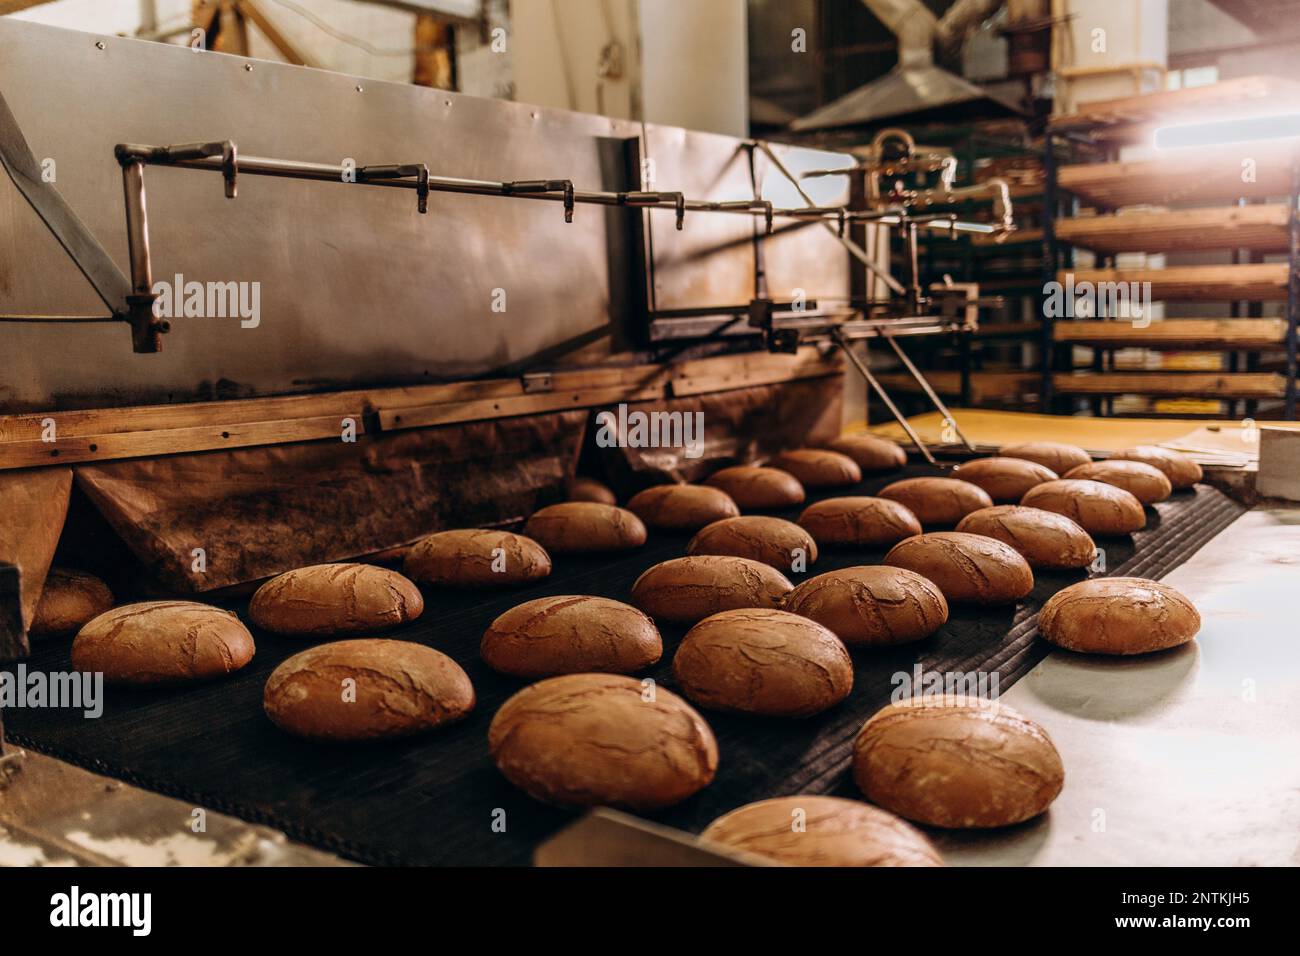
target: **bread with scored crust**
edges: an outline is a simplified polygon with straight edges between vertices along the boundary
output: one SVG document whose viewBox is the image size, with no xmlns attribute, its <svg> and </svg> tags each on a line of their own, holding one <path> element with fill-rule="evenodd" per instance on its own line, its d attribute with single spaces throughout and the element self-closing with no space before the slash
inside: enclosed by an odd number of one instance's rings
<svg viewBox="0 0 1300 956">
<path fill-rule="evenodd" d="M 959 465 L 952 474 L 960 480 L 967 481 L 980 487 L 987 492 L 994 503 L 1017 503 L 1033 486 L 1059 478 L 1056 473 L 1043 465 L 1023 459 L 1007 457 L 992 457 L 972 460 Z"/>
<path fill-rule="evenodd" d="M 864 496 L 850 496 L 825 499 L 808 506 L 799 517 L 799 524 L 808 531 L 820 545 L 834 547 L 859 547 L 874 548 L 891 546 L 904 538 L 921 533 L 922 527 L 916 516 L 902 503 L 885 498 Z"/>
<path fill-rule="evenodd" d="M 627 508 L 643 520 L 648 527 L 679 531 L 694 531 L 712 522 L 740 515 L 740 509 L 727 493 L 717 488 L 704 485 L 678 484 L 664 484 L 641 490 L 629 500 Z"/>
<path fill-rule="evenodd" d="M 1085 479 L 1061 479 L 1036 486 L 1030 490 L 1021 501 L 1021 505 L 1050 511 L 1067 516 L 1091 535 L 1120 535 L 1132 533 L 1145 527 L 1146 518 L 1142 503 L 1130 493 L 1113 485 Z"/>
<path fill-rule="evenodd" d="M 662 639 L 652 620 L 635 607 L 606 598 L 580 595 L 542 597 L 519 605 L 498 616 L 484 633 L 480 646 L 481 658 L 494 670 L 527 679 L 586 672 L 633 673 L 657 663 L 663 654 Z"/>
<path fill-rule="evenodd" d="M 31 637 L 36 638 L 72 636 L 91 619 L 112 608 L 114 600 L 111 590 L 101 579 L 89 573 L 65 568 L 51 567 L 45 580 L 29 631 Z"/>
<path fill-rule="evenodd" d="M 1096 546 L 1090 535 L 1074 521 L 1060 514 L 1040 509 L 1015 505 L 1000 505 L 970 513 L 957 526 L 955 531 L 993 537 L 1017 550 L 1033 568 L 1065 570 L 1088 567 L 1096 557 Z"/>
<path fill-rule="evenodd" d="M 809 618 L 825 626 L 851 647 L 899 644 L 922 640 L 934 633 L 948 619 L 948 605 L 940 589 L 934 582 L 906 569 L 876 566 L 859 566 L 824 573 L 801 583 L 785 600 L 783 609 Z"/>
<path fill-rule="evenodd" d="M 289 571 L 268 580 L 254 593 L 249 606 L 249 615 L 257 626 L 276 633 L 290 635 L 344 635 L 371 632 L 404 624 L 420 616 L 424 607 L 421 593 L 415 585 L 401 574 L 378 566 L 353 563 L 339 563 L 310 566 Z"/>
<path fill-rule="evenodd" d="M 236 614 L 198 602 L 164 600 L 127 604 L 98 615 L 80 629 L 71 647 L 71 663 L 78 672 L 101 672 L 109 684 L 142 685 L 176 684 L 217 678 L 241 669 L 255 656 L 254 640 Z"/>
<path fill-rule="evenodd" d="M 988 493 L 978 486 L 960 479 L 939 477 L 918 477 L 893 482 L 878 492 L 879 497 L 896 501 L 907 507 L 925 528 L 949 528 L 954 526 L 966 515 L 981 508 L 992 506 L 993 502 Z"/>
<path fill-rule="evenodd" d="M 794 507 L 804 502 L 806 495 L 804 488 L 794 476 L 778 468 L 745 465 L 723 468 L 709 477 L 704 484 L 719 489 L 727 493 L 741 509 L 772 510 Z"/>
<path fill-rule="evenodd" d="M 1118 655 L 1140 654 L 1163 650 L 1192 641 L 1200 629 L 1201 619 L 1196 607 L 1181 592 L 1161 582 L 1136 577 L 1104 577 L 1083 581 L 1059 591 L 1045 603 L 1039 614 L 1038 627 L 1040 635 L 1053 644 L 1077 652 Z"/>
<path fill-rule="evenodd" d="M 546 578 L 551 572 L 551 561 L 544 548 L 532 539 L 500 530 L 484 529 L 456 529 L 436 533 L 423 538 L 408 551 L 403 567 L 406 576 L 417 582 L 446 587 L 473 588 L 513 585 Z"/>
<path fill-rule="evenodd" d="M 861 480 L 862 474 L 860 467 L 852 458 L 838 452 L 821 449 L 796 449 L 783 452 L 771 460 L 772 466 L 790 473 L 807 488 L 839 487 L 855 484 Z"/>
<path fill-rule="evenodd" d="M 907 453 L 898 443 L 872 435 L 859 434 L 840 437 L 824 444 L 826 448 L 847 456 L 854 460 L 864 473 L 889 470 L 902 467 L 907 464 Z"/>
<path fill-rule="evenodd" d="M 662 562 L 648 569 L 632 585 L 632 599 L 637 606 L 657 620 L 692 624 L 712 614 L 738 608 L 758 607 L 777 608 L 793 587 L 787 578 L 774 568 L 754 560 L 731 556 L 695 555 Z"/>
<path fill-rule="evenodd" d="M 999 452 L 1000 456 L 1018 458 L 1035 462 L 1048 468 L 1060 475 L 1073 468 L 1091 462 L 1091 457 L 1087 451 L 1077 445 L 1050 441 L 1036 441 L 1003 446 Z"/>
<path fill-rule="evenodd" d="M 1133 495 L 1144 505 L 1151 505 L 1168 499 L 1172 491 L 1171 483 L 1164 473 L 1155 467 L 1144 462 L 1112 459 L 1090 463 L 1073 469 L 1062 477 L 1069 479 L 1095 480 L 1121 488 Z"/>
<path fill-rule="evenodd" d="M 1013 548 L 994 538 L 962 532 L 938 532 L 925 534 L 900 542 L 883 558 L 886 565 L 908 569 L 934 582 L 950 603 L 985 605 L 1011 603 L 1028 595 L 1033 590 L 1033 573 L 1025 558 Z"/>
<path fill-rule="evenodd" d="M 801 571 L 817 561 L 818 553 L 816 543 L 806 530 L 793 522 L 770 516 L 748 515 L 723 519 L 706 526 L 697 533 L 688 544 L 687 551 L 689 555 L 729 555 L 758 561 L 784 572 L 791 572 L 797 562 Z"/>
<path fill-rule="evenodd" d="M 601 553 L 635 549 L 645 544 L 647 537 L 646 526 L 638 516 L 623 508 L 597 502 L 575 501 L 546 506 L 534 513 L 525 524 L 524 533 L 544 547 L 550 554 Z"/>
<path fill-rule="evenodd" d="M 1110 457 L 1111 460 L 1127 460 L 1143 462 L 1159 469 L 1170 481 L 1173 489 L 1177 490 L 1191 487 L 1202 479 L 1203 473 L 1201 466 L 1188 456 L 1174 450 L 1154 445 L 1139 445 L 1113 452 Z"/>
</svg>

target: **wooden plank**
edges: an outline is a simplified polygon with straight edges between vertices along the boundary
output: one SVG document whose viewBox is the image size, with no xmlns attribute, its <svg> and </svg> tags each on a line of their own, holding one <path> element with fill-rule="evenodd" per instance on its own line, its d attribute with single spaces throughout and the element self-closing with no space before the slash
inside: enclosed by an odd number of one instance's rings
<svg viewBox="0 0 1300 956">
<path fill-rule="evenodd" d="M 51 443 L 35 440 L 23 440 L 0 443 L 0 469 L 13 469 L 46 465 L 142 457 L 323 439 L 341 440 L 344 426 L 343 416 L 318 417 L 220 425 L 203 425 L 191 427 L 62 437 Z M 357 436 L 365 433 L 364 420 L 360 417 L 353 419 Z"/>
<path fill-rule="evenodd" d="M 1042 379 L 1037 372 L 971 372 L 971 401 L 976 403 L 988 401 L 1016 400 L 1028 392 L 1036 392 Z M 933 388 L 941 395 L 956 396 L 960 394 L 960 371 L 930 371 L 924 373 Z M 923 390 L 908 373 L 883 373 L 875 376 L 888 391 L 909 394 L 923 394 Z"/>
<path fill-rule="evenodd" d="M 1240 198 L 1259 199 L 1288 195 L 1290 185 L 1290 162 L 1297 148 L 1293 141 L 1279 140 L 1201 149 L 1169 150 L 1156 159 L 1063 166 L 1058 173 L 1058 186 L 1089 204 L 1109 209 L 1142 204 L 1168 205 L 1182 203 L 1228 201 Z"/>
<path fill-rule="evenodd" d="M 1144 328 L 1124 320 L 1099 321 L 1087 320 L 1058 321 L 1054 326 L 1054 338 L 1058 342 L 1158 349 L 1199 350 L 1220 350 L 1225 349 L 1248 350 L 1280 347 L 1285 342 L 1286 324 L 1283 319 L 1260 319 L 1231 318 L 1227 319 L 1166 319 L 1152 322 Z"/>
<path fill-rule="evenodd" d="M 625 402 L 663 398 L 663 388 L 630 389 L 621 385 L 611 388 L 579 391 L 563 391 L 507 398 L 437 404 L 419 407 L 382 410 L 378 413 L 381 429 L 385 431 L 484 420 Z"/>
<path fill-rule="evenodd" d="M 1284 251 L 1288 246 L 1287 207 L 1281 203 L 1213 208 L 1158 210 L 1059 219 L 1056 223 L 1057 237 L 1063 241 L 1104 254 L 1132 251 L 1157 252 L 1241 248 L 1262 252 Z"/>
<path fill-rule="evenodd" d="M 1156 372 L 1059 373 L 1053 377 L 1053 387 L 1060 394 L 1107 395 L 1130 394 L 1189 397 L 1257 399 L 1279 397 L 1285 395 L 1285 379 L 1282 375 L 1265 372 Z"/>
<path fill-rule="evenodd" d="M 1239 265 L 1173 266 L 1161 269 L 1093 269 L 1062 271 L 1058 273 L 1058 281 L 1065 285 L 1072 271 L 1075 289 L 1083 282 L 1100 283 L 1151 283 L 1150 294 L 1153 299 L 1212 301 L 1280 301 L 1286 299 L 1288 267 L 1286 263 L 1252 263 Z"/>
</svg>

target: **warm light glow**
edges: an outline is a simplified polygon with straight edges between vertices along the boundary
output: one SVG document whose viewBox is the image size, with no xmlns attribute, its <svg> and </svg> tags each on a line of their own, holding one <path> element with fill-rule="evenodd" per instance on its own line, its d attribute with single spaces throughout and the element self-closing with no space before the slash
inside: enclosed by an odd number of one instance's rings
<svg viewBox="0 0 1300 956">
<path fill-rule="evenodd" d="M 1154 146 L 1164 149 L 1222 145 L 1241 142 L 1282 139 L 1300 136 L 1300 114 L 1283 114 L 1172 126 L 1158 128 L 1154 134 Z"/>
</svg>

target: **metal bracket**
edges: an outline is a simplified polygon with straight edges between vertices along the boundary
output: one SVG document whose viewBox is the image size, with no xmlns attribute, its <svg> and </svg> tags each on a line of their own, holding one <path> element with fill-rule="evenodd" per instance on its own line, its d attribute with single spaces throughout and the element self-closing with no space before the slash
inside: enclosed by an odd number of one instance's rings
<svg viewBox="0 0 1300 956">
<path fill-rule="evenodd" d="M 553 391 L 553 383 L 552 372 L 541 372 L 526 373 L 520 376 L 524 394 L 549 393 Z"/>
</svg>

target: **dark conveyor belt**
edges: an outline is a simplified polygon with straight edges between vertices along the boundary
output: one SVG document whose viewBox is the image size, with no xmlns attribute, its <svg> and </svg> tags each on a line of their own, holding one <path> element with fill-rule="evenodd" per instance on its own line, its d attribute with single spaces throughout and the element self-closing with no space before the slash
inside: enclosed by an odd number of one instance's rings
<svg viewBox="0 0 1300 956">
<path fill-rule="evenodd" d="M 683 555 L 688 536 L 653 533 L 647 547 L 625 556 L 590 559 L 556 558 L 553 577 L 538 585 L 485 595 L 425 591 L 426 611 L 416 623 L 385 635 L 430 644 L 455 658 L 468 672 L 478 693 L 478 709 L 464 722 L 413 740 L 375 745 L 320 745 L 292 738 L 274 728 L 261 711 L 262 686 L 272 669 L 304 643 L 256 631 L 257 656 L 246 669 L 229 680 L 188 688 L 150 691 L 108 689 L 104 715 L 93 721 L 67 710 L 6 710 L 4 724 L 12 742 L 178 798 L 281 829 L 294 838 L 369 864 L 528 864 L 533 847 L 576 815 L 537 804 L 504 782 L 489 759 L 485 735 L 494 712 L 523 682 L 491 673 L 478 658 L 479 637 L 496 615 L 525 600 L 553 594 L 584 593 L 626 600 L 635 577 L 656 562 Z M 815 718 L 791 722 L 703 713 L 719 740 L 720 763 L 716 780 L 698 795 L 653 819 L 696 833 L 722 813 L 755 799 L 801 792 L 854 793 L 847 774 L 852 739 L 865 719 L 890 700 L 893 675 L 919 663 L 928 670 L 996 673 L 1003 692 L 1045 656 L 1047 649 L 1035 636 L 1036 611 L 1052 593 L 1084 577 L 1084 573 L 1040 573 L 1031 597 L 1014 608 L 956 609 L 940 632 L 922 643 L 855 654 L 855 688 L 847 702 Z M 1107 574 L 1162 577 L 1239 516 L 1244 508 L 1214 489 L 1201 486 L 1148 510 L 1148 528 L 1130 538 L 1098 539 L 1107 556 Z M 69 641 L 39 644 L 27 666 L 43 670 L 66 670 Z M 811 573 L 880 561 L 881 551 L 823 554 Z M 647 675 L 673 689 L 670 661 L 685 628 L 664 628 L 665 658 Z M 856 489 L 811 497 L 872 493 L 902 473 L 866 480 Z M 506 833 L 493 832 L 496 809 L 506 811 Z M 911 465 L 908 475 L 935 474 L 934 469 Z"/>
</svg>

